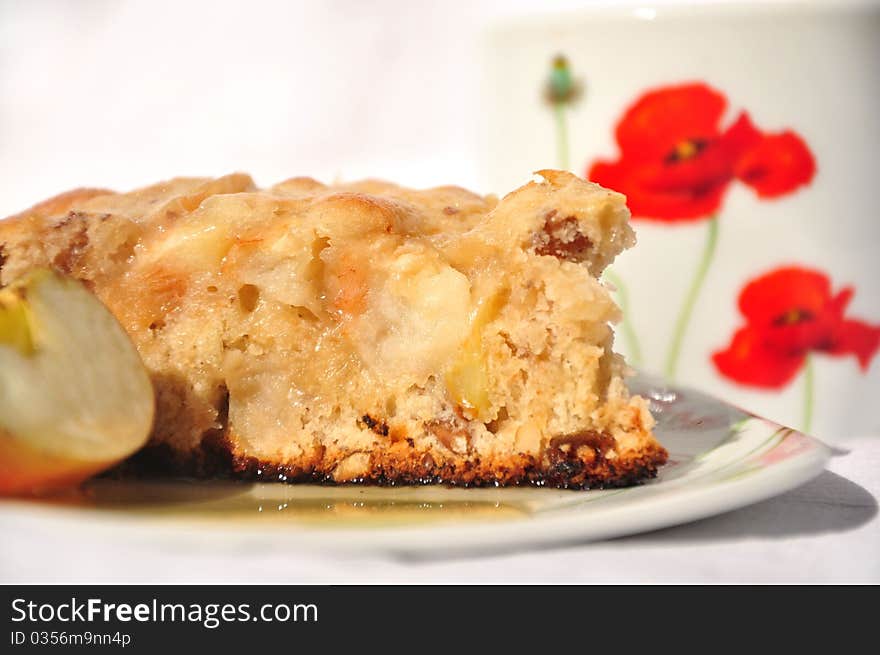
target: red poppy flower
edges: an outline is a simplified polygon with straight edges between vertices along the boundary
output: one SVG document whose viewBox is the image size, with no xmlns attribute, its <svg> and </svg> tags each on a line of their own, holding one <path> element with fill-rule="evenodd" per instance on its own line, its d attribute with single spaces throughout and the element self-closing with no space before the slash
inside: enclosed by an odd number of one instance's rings
<svg viewBox="0 0 880 655">
<path fill-rule="evenodd" d="M 617 162 L 597 161 L 588 170 L 588 179 L 626 194 L 633 217 L 669 221 L 692 221 L 708 217 L 717 211 L 731 182 L 738 179 L 755 189 L 760 197 L 770 198 L 788 193 L 811 180 L 816 168 L 813 156 L 802 138 L 790 131 L 770 135 L 759 131 L 744 111 L 726 128 L 722 129 L 721 120 L 727 107 L 727 101 L 723 94 L 700 82 L 651 90 L 640 97 L 624 114 L 616 128 L 615 137 L 621 152 Z"/>
<path fill-rule="evenodd" d="M 849 286 L 833 295 L 829 277 L 818 271 L 794 267 L 778 269 L 755 279 L 745 286 L 739 295 L 739 309 L 747 324 L 735 332 L 729 347 L 712 354 L 713 363 L 723 375 L 741 384 L 769 388 L 781 388 L 797 374 L 809 352 L 816 351 L 838 356 L 854 355 L 865 371 L 880 346 L 880 326 L 844 317 L 845 310 L 854 292 Z"/>
</svg>

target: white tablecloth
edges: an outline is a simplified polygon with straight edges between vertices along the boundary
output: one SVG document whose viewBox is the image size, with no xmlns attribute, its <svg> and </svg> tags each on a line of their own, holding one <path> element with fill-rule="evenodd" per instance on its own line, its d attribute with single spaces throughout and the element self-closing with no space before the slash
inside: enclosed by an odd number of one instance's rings
<svg viewBox="0 0 880 655">
<path fill-rule="evenodd" d="M 844 441 L 823 474 L 794 491 L 737 511 L 674 528 L 602 542 L 550 544 L 543 547 L 467 556 L 402 557 L 398 555 L 359 555 L 278 549 L 269 544 L 248 553 L 216 543 L 201 549 L 172 549 L 83 533 L 77 536 L 47 533 L 39 522 L 15 525 L 0 514 L 0 582 L 191 583 L 341 584 L 382 583 L 880 583 L 880 521 L 877 516 L 877 497 L 880 492 L 880 434 Z"/>
</svg>

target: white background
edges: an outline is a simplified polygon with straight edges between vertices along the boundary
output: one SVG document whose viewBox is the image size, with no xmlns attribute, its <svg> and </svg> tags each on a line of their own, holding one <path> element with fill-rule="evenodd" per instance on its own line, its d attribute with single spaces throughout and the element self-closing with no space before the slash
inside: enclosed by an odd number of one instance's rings
<svg viewBox="0 0 880 655">
<path fill-rule="evenodd" d="M 444 2 L 331 0 L 307 2 L 213 2 L 81 0 L 0 1 L 0 216 L 8 215 L 67 188 L 92 185 L 124 190 L 176 175 L 218 175 L 237 170 L 250 172 L 261 185 L 299 174 L 330 181 L 336 177 L 382 176 L 415 186 L 456 183 L 479 188 L 478 163 L 480 100 L 479 44 L 483 28 L 495 18 L 597 3 L 458 0 Z"/>
</svg>

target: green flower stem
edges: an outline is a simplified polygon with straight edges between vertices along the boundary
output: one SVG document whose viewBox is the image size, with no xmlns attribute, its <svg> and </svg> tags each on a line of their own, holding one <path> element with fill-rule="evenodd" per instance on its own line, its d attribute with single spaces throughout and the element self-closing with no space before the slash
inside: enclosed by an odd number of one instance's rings
<svg viewBox="0 0 880 655">
<path fill-rule="evenodd" d="M 813 415 L 814 401 L 814 370 L 812 356 L 807 354 L 805 361 L 804 381 L 803 385 L 804 395 L 803 418 L 801 431 L 807 434 L 810 433 Z"/>
<path fill-rule="evenodd" d="M 617 288 L 617 297 L 623 316 L 621 324 L 622 333 L 626 344 L 629 356 L 628 358 L 630 363 L 636 366 L 641 365 L 642 359 L 641 348 L 630 318 L 630 309 L 628 292 L 623 280 L 610 267 L 605 269 L 604 276 Z"/>
<path fill-rule="evenodd" d="M 561 170 L 570 170 L 570 162 L 567 121 L 566 112 L 566 103 L 561 101 L 553 102 L 556 128 L 557 152 L 557 159 L 558 165 Z"/>
<path fill-rule="evenodd" d="M 713 259 L 718 237 L 719 227 L 717 215 L 710 218 L 708 224 L 707 236 L 700 262 L 677 319 L 665 365 L 665 374 L 670 381 L 675 379 L 682 345 L 693 311 L 696 302 Z"/>
</svg>

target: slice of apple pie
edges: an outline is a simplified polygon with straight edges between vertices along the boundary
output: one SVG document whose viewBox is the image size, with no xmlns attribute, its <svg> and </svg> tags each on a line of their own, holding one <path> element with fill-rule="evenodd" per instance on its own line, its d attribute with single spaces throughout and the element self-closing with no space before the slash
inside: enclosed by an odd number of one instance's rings
<svg viewBox="0 0 880 655">
<path fill-rule="evenodd" d="M 668 455 L 651 434 L 653 422 L 644 399 L 629 396 L 623 381 L 626 365 L 612 350 L 612 327 L 620 312 L 598 277 L 617 254 L 635 242 L 623 196 L 564 172 L 545 170 L 533 181 L 498 200 L 449 186 L 417 191 L 374 180 L 328 186 L 308 178 L 294 178 L 261 191 L 242 173 L 215 179 L 179 178 L 126 194 L 91 189 L 73 190 L 0 223 L 0 282 L 8 284 L 32 268 L 49 266 L 85 282 L 113 313 L 132 338 L 151 375 L 156 395 L 156 418 L 149 445 L 128 464 L 130 470 L 149 469 L 206 476 L 229 475 L 259 480 L 484 485 L 531 484 L 567 488 L 627 485 L 654 475 Z"/>
</svg>

